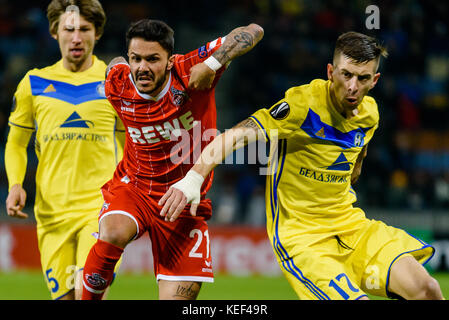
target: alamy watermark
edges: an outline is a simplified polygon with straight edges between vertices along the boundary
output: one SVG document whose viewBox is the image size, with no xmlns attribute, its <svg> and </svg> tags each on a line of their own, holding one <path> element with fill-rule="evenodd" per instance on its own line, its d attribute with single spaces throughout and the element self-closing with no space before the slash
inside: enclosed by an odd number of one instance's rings
<svg viewBox="0 0 449 320">
<path fill-rule="evenodd" d="M 365 21 L 365 25 L 368 30 L 376 29 L 380 29 L 380 11 L 378 6 L 374 5 L 370 5 L 366 7 L 365 12 L 368 16 Z"/>
<path fill-rule="evenodd" d="M 201 121 L 194 120 L 190 111 L 178 118 L 157 125 L 140 127 L 128 127 L 127 129 L 130 137 L 134 143 L 140 145 L 144 144 L 149 146 L 153 144 L 165 141 L 169 141 L 173 143 L 166 157 L 172 164 L 195 164 L 201 156 L 202 163 L 211 164 L 256 164 L 267 167 L 260 169 L 260 174 L 265 175 L 268 173 L 268 167 L 271 154 L 275 154 L 278 145 L 277 130 L 271 130 L 268 143 L 260 130 L 256 128 L 235 128 L 228 130 L 221 135 L 217 129 L 213 128 L 203 129 Z M 220 139 L 214 142 L 214 147 L 205 148 L 214 139 Z"/>
<path fill-rule="evenodd" d="M 75 30 L 79 30 L 80 28 L 80 11 L 78 6 L 74 5 L 70 5 L 68 6 L 67 6 L 65 11 L 67 14 L 66 25 L 69 26 L 73 27 Z"/>
</svg>

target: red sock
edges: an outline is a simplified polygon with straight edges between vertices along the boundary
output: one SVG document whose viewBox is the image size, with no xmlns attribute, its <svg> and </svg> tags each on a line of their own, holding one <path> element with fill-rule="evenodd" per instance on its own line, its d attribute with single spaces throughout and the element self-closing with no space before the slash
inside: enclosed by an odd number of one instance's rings
<svg viewBox="0 0 449 320">
<path fill-rule="evenodd" d="M 113 279 L 114 269 L 117 262 L 120 259 L 123 249 L 105 241 L 98 239 L 97 241 L 91 249 L 86 260 L 83 272 L 83 283 L 82 300 L 99 300 L 103 297 L 104 292 Z"/>
</svg>

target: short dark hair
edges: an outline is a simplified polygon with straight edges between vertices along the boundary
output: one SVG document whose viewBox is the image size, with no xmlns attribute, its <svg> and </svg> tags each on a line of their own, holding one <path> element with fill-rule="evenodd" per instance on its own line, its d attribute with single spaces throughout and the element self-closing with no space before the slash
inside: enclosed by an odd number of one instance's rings
<svg viewBox="0 0 449 320">
<path fill-rule="evenodd" d="M 96 36 L 100 36 L 103 34 L 106 21 L 106 16 L 101 4 L 98 0 L 52 0 L 47 8 L 47 17 L 49 21 L 49 29 L 51 35 L 57 34 L 59 24 L 59 20 L 60 16 L 66 12 L 67 7 L 73 5 L 78 7 L 80 15 L 84 17 L 85 20 L 95 25 Z"/>
<path fill-rule="evenodd" d="M 379 60 L 380 56 L 387 57 L 388 53 L 387 49 L 381 45 L 377 39 L 366 35 L 361 33 L 350 31 L 352 32 L 347 32 L 339 36 L 336 42 L 334 53 L 334 60 L 337 55 L 342 54 L 357 63 L 364 63 L 368 62 L 372 60 Z"/>
<path fill-rule="evenodd" d="M 174 32 L 172 28 L 168 26 L 165 22 L 159 20 L 143 19 L 131 24 L 126 34 L 126 45 L 128 50 L 131 39 L 136 38 L 142 38 L 147 41 L 153 41 L 157 42 L 167 51 L 169 56 L 173 55 L 174 47 Z"/>
</svg>

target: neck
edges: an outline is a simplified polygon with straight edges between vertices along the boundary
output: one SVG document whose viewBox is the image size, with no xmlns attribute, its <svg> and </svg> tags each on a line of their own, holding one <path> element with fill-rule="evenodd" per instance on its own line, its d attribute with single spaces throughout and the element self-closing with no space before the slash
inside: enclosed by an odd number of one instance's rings
<svg viewBox="0 0 449 320">
<path fill-rule="evenodd" d="M 91 55 L 89 55 L 85 60 L 79 63 L 72 62 L 67 60 L 68 59 L 63 58 L 63 64 L 64 68 L 72 72 L 80 72 L 84 71 L 88 69 L 92 66 L 93 62 L 93 56 Z"/>
</svg>

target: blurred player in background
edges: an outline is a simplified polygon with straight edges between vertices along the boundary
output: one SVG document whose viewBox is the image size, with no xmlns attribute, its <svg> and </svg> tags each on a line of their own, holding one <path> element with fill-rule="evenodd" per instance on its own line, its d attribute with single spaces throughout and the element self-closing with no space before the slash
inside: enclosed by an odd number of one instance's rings
<svg viewBox="0 0 449 320">
<path fill-rule="evenodd" d="M 173 186 L 159 202 L 163 207 L 162 214 L 174 221 L 186 202 L 192 201 L 193 195 L 199 191 L 201 179 L 196 182 L 188 178 L 191 173 L 206 178 L 213 168 L 236 149 L 263 137 L 271 143 L 270 171 L 266 183 L 266 203 L 267 231 L 281 269 L 300 298 L 325 300 L 334 299 L 368 299 L 366 293 L 387 297 L 401 297 L 407 299 L 443 299 L 438 282 L 429 275 L 422 265 L 432 257 L 434 250 L 431 246 L 399 229 L 388 226 L 381 222 L 367 219 L 360 208 L 352 207 L 357 198 L 351 185 L 355 183 L 360 175 L 363 160 L 367 153 L 367 146 L 378 126 L 379 116 L 376 100 L 366 95 L 376 84 L 381 74 L 377 72 L 381 56 L 386 56 L 388 52 L 375 39 L 359 33 L 349 32 L 340 36 L 337 41 L 332 63 L 327 66 L 328 81 L 317 79 L 308 84 L 287 90 L 285 97 L 270 108 L 259 110 L 247 119 L 218 137 L 206 147 L 198 161 L 184 179 Z"/>
<path fill-rule="evenodd" d="M 35 149 L 39 161 L 36 174 L 36 195 L 34 211 L 37 222 L 38 242 L 43 270 L 52 299 L 72 299 L 81 297 L 81 281 L 77 283 L 75 291 L 75 277 L 80 277 L 88 252 L 96 240 L 92 234 L 98 231 L 98 209 L 102 204 L 101 186 L 112 177 L 116 165 L 121 158 L 125 136 L 123 125 L 104 94 L 104 83 L 106 64 L 93 55 L 94 46 L 102 35 L 106 18 L 101 4 L 96 0 L 52 0 L 47 9 L 51 35 L 58 41 L 62 57 L 57 63 L 48 67 L 29 71 L 19 84 L 14 96 L 14 104 L 9 120 L 10 129 L 5 152 L 5 162 L 9 185 L 9 193 L 6 202 L 8 216 L 27 219 L 27 214 L 22 211 L 25 205 L 26 193 L 22 186 L 27 164 L 27 146 L 33 132 L 36 132 Z"/>
<path fill-rule="evenodd" d="M 99 299 L 112 278 L 112 272 L 126 245 L 148 230 L 151 239 L 154 258 L 154 270 L 158 282 L 160 299 L 196 299 L 202 282 L 213 282 L 208 228 L 206 220 L 211 217 L 211 202 L 204 197 L 212 182 L 212 175 L 207 176 L 204 182 L 196 216 L 191 216 L 187 207 L 175 224 L 161 217 L 158 202 L 171 185 L 185 176 L 193 164 L 195 151 L 198 157 L 201 151 L 216 135 L 216 110 L 214 94 L 217 82 L 231 60 L 251 50 L 263 36 L 263 29 L 255 24 L 235 29 L 226 36 L 217 39 L 185 55 L 174 54 L 174 31 L 162 21 L 144 19 L 131 25 L 126 35 L 129 63 L 122 57 L 114 58 L 109 65 L 105 89 L 108 98 L 121 118 L 127 130 L 123 161 L 119 163 L 113 178 L 102 189 L 105 203 L 99 220 L 100 230 L 99 239 L 89 253 L 83 273 L 83 299 Z"/>
</svg>

